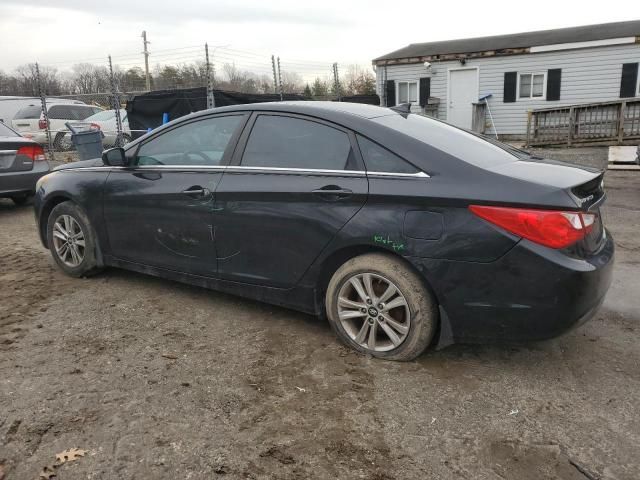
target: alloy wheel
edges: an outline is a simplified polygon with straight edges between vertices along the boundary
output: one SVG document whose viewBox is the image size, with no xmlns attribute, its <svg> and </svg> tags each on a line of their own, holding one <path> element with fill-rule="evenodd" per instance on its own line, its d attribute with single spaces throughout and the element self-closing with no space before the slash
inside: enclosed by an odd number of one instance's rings
<svg viewBox="0 0 640 480">
<path fill-rule="evenodd" d="M 85 236 L 79 223 L 71 215 L 62 215 L 56 219 L 53 229 L 53 241 L 55 250 L 58 257 L 65 265 L 73 268 L 77 267 L 82 263 L 85 253 Z"/>
<path fill-rule="evenodd" d="M 372 273 L 359 273 L 348 278 L 339 291 L 337 306 L 340 323 L 347 334 L 352 340 L 365 349 L 378 352 L 389 351 L 399 347 L 406 338 L 410 330 L 411 324 L 411 313 L 405 297 L 400 290 L 393 282 L 381 275 Z"/>
</svg>

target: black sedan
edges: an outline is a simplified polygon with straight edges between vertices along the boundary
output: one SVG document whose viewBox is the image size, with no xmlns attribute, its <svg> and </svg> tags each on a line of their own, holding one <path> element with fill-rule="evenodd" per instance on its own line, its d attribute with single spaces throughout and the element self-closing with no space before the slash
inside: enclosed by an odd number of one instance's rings
<svg viewBox="0 0 640 480">
<path fill-rule="evenodd" d="M 23 205 L 34 192 L 37 180 L 49 172 L 50 168 L 45 156 L 43 148 L 35 142 L 22 136 L 0 121 L 0 198 L 10 198 L 18 205 Z"/>
<path fill-rule="evenodd" d="M 121 148 L 109 150 L 99 159 L 65 165 L 39 181 L 35 202 L 40 237 L 62 270 L 73 276 L 89 275 L 108 265 L 133 270 L 248 297 L 327 317 L 339 337 L 354 349 L 380 358 L 412 360 L 428 347 L 460 342 L 520 341 L 553 337 L 588 319 L 600 305 L 610 284 L 614 250 L 612 239 L 603 226 L 600 209 L 605 198 L 602 172 L 539 159 L 501 143 L 489 141 L 436 120 L 392 109 L 344 103 L 296 102 L 224 107 L 184 116 Z"/>
</svg>

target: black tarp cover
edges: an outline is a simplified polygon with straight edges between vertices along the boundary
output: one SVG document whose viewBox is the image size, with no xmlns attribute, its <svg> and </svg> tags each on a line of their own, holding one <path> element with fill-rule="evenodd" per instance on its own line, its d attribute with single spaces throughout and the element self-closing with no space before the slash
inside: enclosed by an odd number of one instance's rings
<svg viewBox="0 0 640 480">
<path fill-rule="evenodd" d="M 135 139 L 144 134 L 148 128 L 155 128 L 161 125 L 164 113 L 168 113 L 170 121 L 190 113 L 206 109 L 207 102 L 205 86 L 197 88 L 155 91 L 135 96 L 127 102 L 126 107 L 129 126 Z M 215 107 L 233 105 L 280 101 L 280 94 L 252 94 L 214 90 Z M 284 94 L 284 100 L 304 100 L 303 95 L 291 94 Z"/>
</svg>

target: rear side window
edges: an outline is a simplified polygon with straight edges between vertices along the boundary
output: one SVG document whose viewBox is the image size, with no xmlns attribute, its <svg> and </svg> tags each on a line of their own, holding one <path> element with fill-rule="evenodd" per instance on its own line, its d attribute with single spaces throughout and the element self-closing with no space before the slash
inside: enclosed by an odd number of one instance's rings
<svg viewBox="0 0 640 480">
<path fill-rule="evenodd" d="M 253 127 L 246 146 L 241 163 L 243 166 L 312 169 L 336 170 L 355 169 L 355 159 L 348 135 L 342 131 L 313 121 L 290 117 L 271 115 L 259 115 Z"/>
<path fill-rule="evenodd" d="M 215 117 L 203 119 L 180 126 L 152 139 L 140 147 L 137 156 L 138 165 L 178 165 L 215 166 L 219 165 L 228 144 L 243 117 L 235 114 L 235 116 Z"/>
<path fill-rule="evenodd" d="M 18 111 L 14 117 L 14 119 L 39 119 L 41 112 L 41 105 L 33 106 L 29 106 L 22 109 Z"/>
<path fill-rule="evenodd" d="M 69 107 L 65 105 L 53 105 L 55 106 L 50 106 L 47 110 L 48 115 L 49 119 L 74 119 L 70 117 Z"/>
<path fill-rule="evenodd" d="M 357 134 L 357 141 L 364 159 L 367 171 L 372 172 L 398 173 L 405 174 L 417 173 L 419 171 L 416 167 L 384 148 L 372 141 Z"/>
<path fill-rule="evenodd" d="M 496 165 L 519 161 L 519 158 L 502 148 L 483 139 L 476 135 L 438 120 L 419 115 L 411 114 L 407 115 L 393 114 L 372 119 L 371 120 L 404 134 L 473 165 L 483 168 L 490 168 Z"/>
</svg>

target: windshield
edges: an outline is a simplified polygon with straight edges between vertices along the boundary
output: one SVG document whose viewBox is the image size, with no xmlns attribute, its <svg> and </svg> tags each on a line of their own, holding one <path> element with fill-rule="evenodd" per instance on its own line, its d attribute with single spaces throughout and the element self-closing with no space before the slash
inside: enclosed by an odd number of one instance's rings
<svg viewBox="0 0 640 480">
<path fill-rule="evenodd" d="M 19 135 L 16 133 L 1 122 L 0 123 L 0 136 L 3 137 L 15 137 Z"/>
<path fill-rule="evenodd" d="M 501 164 L 518 161 L 519 157 L 513 153 L 511 147 L 505 148 L 500 142 L 492 141 L 435 119 L 419 115 L 411 114 L 407 115 L 388 115 L 371 119 L 373 121 L 400 132 L 444 152 L 452 155 L 466 162 L 480 167 L 487 168 Z"/>
</svg>

